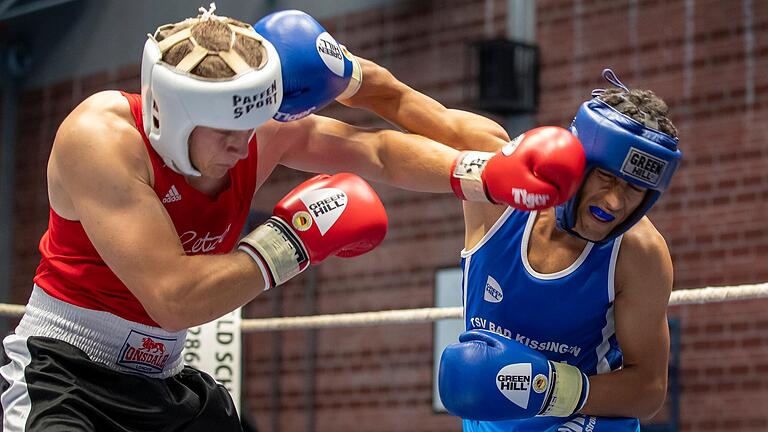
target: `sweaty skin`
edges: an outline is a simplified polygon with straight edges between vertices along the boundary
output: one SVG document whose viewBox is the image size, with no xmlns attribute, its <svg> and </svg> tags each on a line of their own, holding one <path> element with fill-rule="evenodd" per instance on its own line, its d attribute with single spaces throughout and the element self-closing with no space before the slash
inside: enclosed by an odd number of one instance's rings
<svg viewBox="0 0 768 432">
<path fill-rule="evenodd" d="M 620 370 L 590 377 L 590 397 L 580 413 L 599 416 L 649 418 L 660 409 L 666 394 L 669 339 L 666 311 L 672 287 L 672 262 L 665 241 L 645 216 L 624 235 L 616 266 L 614 311 L 616 335 L 623 352 L 624 364 Z M 488 119 L 472 113 L 447 108 L 431 98 L 412 89 L 398 80 L 388 71 L 372 62 L 360 59 L 364 75 L 369 85 L 345 103 L 350 106 L 367 109 L 405 130 L 422 135 L 460 150 L 498 151 L 510 138 L 501 126 Z M 644 192 L 609 174 L 593 171 L 586 179 L 577 213 L 576 231 L 585 238 L 600 239 L 630 214 L 642 199 Z M 539 213 L 532 231 L 528 254 L 529 262 L 540 273 L 553 273 L 569 267 L 577 258 L 587 242 L 556 229 L 554 208 Z M 465 246 L 468 250 L 478 243 L 504 211 L 506 207 L 474 202 L 464 202 L 465 230 Z M 599 221 L 590 211 L 589 206 L 597 206 L 616 217 L 613 221 Z"/>
</svg>

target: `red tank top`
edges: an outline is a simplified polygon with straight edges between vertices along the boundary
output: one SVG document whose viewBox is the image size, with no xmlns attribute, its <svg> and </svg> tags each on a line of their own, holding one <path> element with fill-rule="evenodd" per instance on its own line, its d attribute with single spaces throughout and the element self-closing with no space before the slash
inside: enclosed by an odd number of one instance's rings
<svg viewBox="0 0 768 432">
<path fill-rule="evenodd" d="M 184 177 L 168 168 L 149 142 L 144 132 L 141 111 L 141 99 L 139 95 L 122 93 L 129 103 L 136 127 L 142 136 L 151 160 L 154 174 L 154 190 L 172 220 L 187 255 L 229 253 L 234 247 L 248 216 L 252 198 L 255 192 L 257 164 L 257 149 L 255 135 L 249 144 L 249 156 L 236 164 L 230 171 L 230 185 L 214 199 L 189 186 Z M 48 229 L 42 237 L 39 247 L 42 257 L 33 281 L 52 296 L 72 304 L 89 309 L 109 312 L 126 319 L 148 325 L 158 326 L 149 316 L 136 298 L 103 261 L 88 238 L 80 222 L 64 219 L 51 209 Z"/>
</svg>

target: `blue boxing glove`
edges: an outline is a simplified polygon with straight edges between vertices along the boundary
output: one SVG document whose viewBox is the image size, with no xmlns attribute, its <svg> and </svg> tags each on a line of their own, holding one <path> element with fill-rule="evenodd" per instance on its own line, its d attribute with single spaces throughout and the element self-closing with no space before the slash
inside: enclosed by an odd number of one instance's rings
<svg viewBox="0 0 768 432">
<path fill-rule="evenodd" d="M 281 62 L 283 85 L 283 100 L 274 118 L 279 121 L 293 121 L 304 117 L 326 106 L 335 99 L 345 99 L 354 95 L 361 83 L 362 75 L 359 63 L 311 16 L 298 10 L 288 10 L 270 14 L 258 21 L 254 26 L 255 30 L 273 44 L 278 53 Z"/>
<path fill-rule="evenodd" d="M 542 354 L 515 341 L 486 330 L 469 330 L 459 337 L 460 343 L 449 345 L 442 353 L 439 374 L 439 394 L 444 405 L 451 413 L 466 419 L 493 421 L 529 418 L 539 415 L 566 417 L 582 408 L 587 399 L 589 388 L 588 378 L 576 367 L 548 360 Z"/>
</svg>

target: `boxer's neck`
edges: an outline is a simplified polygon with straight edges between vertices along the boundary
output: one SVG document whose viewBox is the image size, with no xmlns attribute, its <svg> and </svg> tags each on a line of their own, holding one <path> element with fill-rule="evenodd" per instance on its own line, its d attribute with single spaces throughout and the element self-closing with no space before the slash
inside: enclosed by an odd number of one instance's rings
<svg viewBox="0 0 768 432">
<path fill-rule="evenodd" d="M 215 199 L 220 193 L 228 188 L 231 182 L 229 172 L 228 170 L 227 174 L 219 178 L 214 178 L 203 176 L 185 176 L 187 183 L 195 189 L 212 199 Z"/>
<path fill-rule="evenodd" d="M 533 225 L 527 247 L 529 264 L 538 272 L 547 274 L 564 270 L 576 261 L 586 246 L 587 241 L 571 235 L 557 228 L 554 209 L 548 209 L 539 212 Z"/>
</svg>

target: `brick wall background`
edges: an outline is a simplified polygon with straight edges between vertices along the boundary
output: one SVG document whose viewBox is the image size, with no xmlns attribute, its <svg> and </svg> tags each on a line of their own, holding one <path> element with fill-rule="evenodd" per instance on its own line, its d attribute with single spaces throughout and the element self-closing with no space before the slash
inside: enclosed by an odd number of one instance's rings
<svg viewBox="0 0 768 432">
<path fill-rule="evenodd" d="M 768 3 L 760 1 L 544 0 L 537 2 L 537 37 L 542 53 L 540 124 L 567 125 L 579 104 L 593 87 L 603 86 L 600 69 L 611 65 L 627 85 L 654 89 L 672 106 L 672 117 L 680 131 L 685 159 L 670 191 L 650 215 L 668 241 L 675 263 L 675 289 L 768 281 L 768 141 Z M 255 334 L 245 337 L 247 406 L 262 431 L 460 431 L 457 419 L 432 413 L 432 324 Z M 356 260 L 331 260 L 280 289 L 265 293 L 245 309 L 248 317 L 284 316 L 433 306 L 434 272 L 439 268 L 457 265 L 463 230 L 459 203 L 450 197 L 415 194 L 376 185 L 390 215 L 390 231 L 382 247 Z M 681 323 L 681 431 L 768 431 L 768 300 L 670 307 L 670 315 Z M 400 79 L 448 105 L 467 108 L 464 86 L 474 78 L 464 66 L 470 41 L 505 35 L 506 0 L 418 1 L 413 0 L 324 20 L 328 29 L 355 52 L 389 67 Z M 47 223 L 45 165 L 56 128 L 68 111 L 87 95 L 107 87 L 138 91 L 138 65 L 24 92 L 19 121 L 15 215 L 14 302 L 24 303 L 38 259 L 36 244 Z M 254 199 L 254 209 L 265 210 L 307 175 L 280 168 Z M 365 114 L 334 106 L 324 113 L 362 125 L 386 126 Z"/>
</svg>

